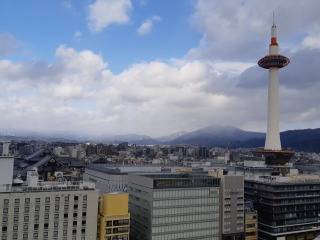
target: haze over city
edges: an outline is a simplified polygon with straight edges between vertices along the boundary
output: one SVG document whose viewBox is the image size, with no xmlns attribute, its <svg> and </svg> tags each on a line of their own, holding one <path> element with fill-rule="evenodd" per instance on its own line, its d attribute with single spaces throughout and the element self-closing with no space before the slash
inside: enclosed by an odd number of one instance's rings
<svg viewBox="0 0 320 240">
<path fill-rule="evenodd" d="M 316 0 L 302 1 L 283 0 L 263 1 L 246 1 L 190 0 L 182 1 L 140 0 L 20 1 L 4 0 L 0 4 L 0 81 L 2 92 L 0 96 L 1 128 L 10 131 L 33 131 L 42 133 L 61 132 L 84 134 L 145 134 L 156 137 L 180 131 L 188 131 L 215 124 L 233 126 L 252 131 L 266 132 L 267 72 L 259 69 L 256 63 L 260 57 L 266 55 L 273 12 L 278 26 L 281 52 L 290 58 L 291 64 L 280 72 L 281 130 L 319 127 L 319 114 L 320 88 L 318 67 L 320 63 L 320 2 Z"/>
</svg>

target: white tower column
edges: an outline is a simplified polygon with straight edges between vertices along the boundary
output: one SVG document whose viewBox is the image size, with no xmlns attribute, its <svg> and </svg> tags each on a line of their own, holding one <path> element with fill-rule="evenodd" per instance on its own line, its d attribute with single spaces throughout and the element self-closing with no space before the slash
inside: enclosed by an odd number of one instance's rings
<svg viewBox="0 0 320 240">
<path fill-rule="evenodd" d="M 281 150 L 281 146 L 279 128 L 279 117 L 280 113 L 279 106 L 279 85 L 278 72 L 278 68 L 270 68 L 269 71 L 268 97 L 268 113 L 267 128 L 267 132 L 265 144 L 265 149 L 270 150 Z"/>
</svg>

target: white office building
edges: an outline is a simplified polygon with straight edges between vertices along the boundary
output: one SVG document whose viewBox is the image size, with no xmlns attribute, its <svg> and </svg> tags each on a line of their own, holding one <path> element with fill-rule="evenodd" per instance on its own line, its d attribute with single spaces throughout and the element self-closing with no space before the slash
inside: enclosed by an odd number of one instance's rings
<svg viewBox="0 0 320 240">
<path fill-rule="evenodd" d="M 27 174 L 27 183 L 14 186 L 7 181 L 3 181 L 4 184 L 0 185 L 0 240 L 34 240 L 38 239 L 57 240 L 96 240 L 97 226 L 97 218 L 98 196 L 93 183 L 79 182 L 42 182 L 38 181 L 37 171 L 35 169 Z"/>
</svg>

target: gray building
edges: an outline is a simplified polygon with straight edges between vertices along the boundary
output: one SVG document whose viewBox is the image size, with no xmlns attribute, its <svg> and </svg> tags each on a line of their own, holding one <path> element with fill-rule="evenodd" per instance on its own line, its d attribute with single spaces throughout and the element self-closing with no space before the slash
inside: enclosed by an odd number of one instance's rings
<svg viewBox="0 0 320 240">
<path fill-rule="evenodd" d="M 221 228 L 222 240 L 241 240 L 245 238 L 244 233 L 244 176 L 231 176 L 225 175 L 221 177 L 221 193 L 220 197 L 221 201 Z"/>
<path fill-rule="evenodd" d="M 142 176 L 134 175 L 129 175 L 129 182 L 128 186 L 129 198 L 129 209 L 131 216 L 131 239 L 136 240 L 172 240 L 176 239 L 195 240 L 216 240 L 220 239 L 220 216 L 219 212 L 220 204 L 220 179 L 203 175 L 181 174 L 151 174 Z"/>
<path fill-rule="evenodd" d="M 36 169 L 28 172 L 26 183 L 20 183 L 17 187 L 10 184 L 4 184 L 0 185 L 0 240 L 34 240 L 39 239 L 46 240 L 96 240 L 97 228 L 97 218 L 98 196 L 93 183 L 79 182 L 42 182 L 38 181 L 38 175 Z"/>
<path fill-rule="evenodd" d="M 86 181 L 95 183 L 96 188 L 100 193 L 119 192 L 127 192 L 128 178 L 128 173 L 157 173 L 162 171 L 162 167 L 148 166 L 112 166 L 104 164 L 94 164 L 87 166 L 83 175 L 83 180 Z"/>
</svg>

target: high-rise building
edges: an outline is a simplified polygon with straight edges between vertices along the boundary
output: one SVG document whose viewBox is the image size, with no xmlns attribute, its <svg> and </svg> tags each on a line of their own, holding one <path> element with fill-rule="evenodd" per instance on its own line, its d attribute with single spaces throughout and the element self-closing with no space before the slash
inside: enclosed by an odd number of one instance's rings
<svg viewBox="0 0 320 240">
<path fill-rule="evenodd" d="M 244 176 L 234 176 L 222 175 L 221 178 L 221 189 L 220 193 L 221 209 L 221 230 L 222 240 L 244 240 Z"/>
<path fill-rule="evenodd" d="M 216 240 L 220 239 L 220 218 L 219 214 L 220 204 L 220 198 L 219 194 L 220 188 L 220 179 L 203 175 L 181 174 L 151 174 L 149 175 L 129 175 L 129 183 L 128 187 L 129 197 L 129 208 L 131 216 L 131 239 L 136 240 L 159 240 L 163 239 L 170 240 L 182 239 L 186 240 L 190 239 L 209 240 Z"/>
<path fill-rule="evenodd" d="M 128 211 L 128 193 L 108 193 L 100 196 L 99 213 L 99 238 L 97 239 L 104 240 L 129 240 L 130 224 L 130 215 Z"/>
<path fill-rule="evenodd" d="M 82 182 L 39 182 L 35 170 L 28 174 L 28 184 L 17 186 L 12 186 L 11 184 L 3 185 L 0 191 L 0 240 L 34 240 L 38 239 L 59 240 L 96 240 L 97 224 L 97 216 L 98 196 L 95 190 L 94 184 Z"/>
</svg>

